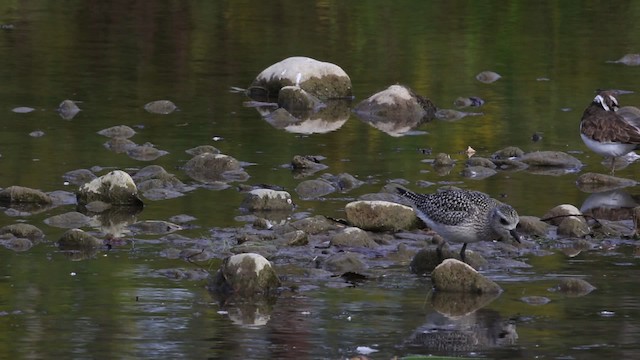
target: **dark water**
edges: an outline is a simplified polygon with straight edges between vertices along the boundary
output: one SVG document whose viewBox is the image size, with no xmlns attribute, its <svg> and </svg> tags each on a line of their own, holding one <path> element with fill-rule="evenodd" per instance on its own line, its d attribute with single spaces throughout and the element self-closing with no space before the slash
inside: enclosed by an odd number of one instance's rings
<svg viewBox="0 0 640 360">
<path fill-rule="evenodd" d="M 206 144 L 249 164 L 250 183 L 278 184 L 292 192 L 299 182 L 285 166 L 297 154 L 323 155 L 332 174 L 347 172 L 368 183 L 348 194 L 332 194 L 321 200 L 296 200 L 298 211 L 342 218 L 344 205 L 362 194 L 378 191 L 389 179 L 406 178 L 415 189 L 417 180 L 451 183 L 505 197 L 522 214 L 538 216 L 557 204 L 570 203 L 579 207 L 588 196 L 575 186 L 576 177 L 587 171 L 606 172 L 599 156 L 589 153 L 577 134 L 580 115 L 598 87 L 637 90 L 640 68 L 605 62 L 639 50 L 640 3 L 526 1 L 522 2 L 424 1 L 282 1 L 260 2 L 238 1 L 110 1 L 0 1 L 0 100 L 0 186 L 22 185 L 47 191 L 76 189 L 63 183 L 62 175 L 69 170 L 92 167 L 138 169 L 150 164 L 160 165 L 186 182 L 191 180 L 178 168 L 191 158 L 184 150 Z M 631 248 L 587 252 L 569 260 L 562 254 L 524 259 L 532 268 L 486 274 L 497 280 L 506 292 L 471 316 L 453 320 L 437 314 L 427 297 L 430 283 L 399 266 L 389 268 L 387 277 L 348 288 L 341 279 L 309 284 L 296 277 L 302 291 L 284 296 L 257 315 L 250 309 L 221 309 L 206 291 L 203 280 L 170 280 L 161 270 L 198 268 L 195 264 L 162 256 L 167 245 L 152 236 L 83 261 L 73 261 L 53 245 L 64 230 L 43 224 L 44 218 L 74 210 L 70 205 L 27 216 L 0 215 L 0 226 L 25 221 L 44 230 L 47 240 L 24 253 L 0 248 L 0 358 L 345 358 L 359 353 L 358 347 L 374 348 L 374 360 L 417 353 L 474 357 L 591 359 L 639 357 L 640 306 L 637 301 L 638 260 Z M 336 131 L 322 134 L 294 134 L 272 127 L 253 109 L 241 106 L 246 99 L 228 91 L 231 86 L 246 87 L 262 69 L 289 56 L 301 55 L 338 64 L 351 76 L 356 102 L 394 83 L 404 83 L 445 109 L 459 96 L 479 96 L 486 100 L 482 117 L 469 117 L 453 123 L 436 121 L 420 126 L 423 135 L 392 137 L 352 117 Z M 580 172 L 556 176 L 507 171 L 481 181 L 462 178 L 460 164 L 450 174 L 438 175 L 418 149 L 446 152 L 461 163 L 468 145 L 483 157 L 512 144 L 528 151 L 551 150 L 568 151 L 587 165 Z M 193 239 L 208 238 L 212 228 L 241 227 L 239 204 L 244 197 L 232 188 L 220 191 L 200 188 L 180 198 L 147 202 L 137 220 L 166 220 L 179 213 L 195 216 L 194 228 L 179 233 Z M 105 149 L 99 130 L 122 123 L 136 129 L 135 143 L 149 142 L 170 154 L 146 163 Z M 500 329 L 475 335 L 483 341 L 474 350 L 417 346 L 411 341 L 435 325 L 460 341 L 475 329 Z M 574 298 L 547 291 L 566 275 L 584 278 L 599 289 L 587 296 Z M 181 110 L 165 116 L 145 112 L 143 105 L 157 99 L 171 99 Z M 82 111 L 71 120 L 64 120 L 54 111 L 63 99 L 77 100 Z M 473 77 L 486 69 L 503 75 L 493 84 L 482 84 Z M 547 296 L 552 302 L 537 306 L 520 301 L 523 296 Z M 636 179 L 640 168 L 635 163 L 615 174 Z M 640 104 L 638 93 L 621 97 L 621 104 Z M 517 337 L 502 334 L 504 322 L 514 324 Z M 36 109 L 27 115 L 10 111 L 21 105 Z M 197 265 L 215 271 L 218 259 Z M 544 136 L 538 143 L 530 140 L 536 131 Z M 36 129 L 45 132 L 43 137 L 28 136 Z"/>
</svg>

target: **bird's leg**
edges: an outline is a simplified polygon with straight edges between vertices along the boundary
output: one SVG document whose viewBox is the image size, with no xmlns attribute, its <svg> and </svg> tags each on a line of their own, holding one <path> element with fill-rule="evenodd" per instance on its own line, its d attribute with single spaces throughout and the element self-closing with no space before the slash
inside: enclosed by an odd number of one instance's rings
<svg viewBox="0 0 640 360">
<path fill-rule="evenodd" d="M 462 247 L 460 253 L 460 255 L 461 261 L 466 263 L 465 258 L 465 254 L 467 243 L 465 242 Z"/>
</svg>

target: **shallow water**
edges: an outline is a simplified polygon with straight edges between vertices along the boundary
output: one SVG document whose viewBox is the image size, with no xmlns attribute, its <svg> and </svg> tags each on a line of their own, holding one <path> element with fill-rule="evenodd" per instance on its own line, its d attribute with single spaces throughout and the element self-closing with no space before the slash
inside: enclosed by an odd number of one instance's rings
<svg viewBox="0 0 640 360">
<path fill-rule="evenodd" d="M 579 206 L 589 197 L 575 186 L 576 177 L 588 171 L 607 172 L 600 157 L 589 152 L 577 135 L 579 118 L 598 87 L 636 90 L 640 68 L 605 62 L 639 50 L 638 29 L 640 5 L 629 1 L 608 12 L 611 4 L 599 1 L 569 2 L 373 1 L 364 2 L 310 1 L 256 3 L 247 1 L 185 2 L 77 2 L 33 1 L 29 2 L 0 2 L 0 24 L 14 26 L 0 30 L 0 186 L 22 185 L 47 191 L 76 189 L 61 178 L 69 170 L 96 167 L 135 170 L 154 163 L 190 182 L 180 167 L 191 157 L 183 151 L 206 143 L 248 164 L 249 182 L 281 185 L 292 193 L 299 213 L 342 218 L 345 203 L 363 194 L 378 191 L 389 179 L 407 179 L 415 190 L 417 180 L 452 184 L 502 197 L 524 215 L 542 216 L 547 209 L 564 202 Z M 522 259 L 532 267 L 502 273 L 488 272 L 506 291 L 469 318 L 452 320 L 437 314 L 428 296 L 430 283 L 400 266 L 378 269 L 386 276 L 351 286 L 338 277 L 323 281 L 282 271 L 300 289 L 286 293 L 255 316 L 254 310 L 220 306 L 205 290 L 205 280 L 175 280 L 162 271 L 169 269 L 217 269 L 220 259 L 196 264 L 164 256 L 163 251 L 177 243 L 209 238 L 214 230 L 245 225 L 239 205 L 244 197 L 232 187 L 224 190 L 199 188 L 179 198 L 146 202 L 137 220 L 165 220 L 182 213 L 196 217 L 192 227 L 178 233 L 188 240 L 141 236 L 132 242 L 78 262 L 57 250 L 54 243 L 65 230 L 42 223 L 48 217 L 74 210 L 74 206 L 62 206 L 27 216 L 4 212 L 0 217 L 0 226 L 23 221 L 37 226 L 45 232 L 47 240 L 22 253 L 0 248 L 0 357 L 7 358 L 346 358 L 371 348 L 374 360 L 412 354 L 429 354 L 500 358 L 638 358 L 640 318 L 635 282 L 639 265 L 632 246 L 585 252 L 571 259 L 560 254 Z M 486 101 L 481 116 L 466 117 L 456 122 L 435 121 L 419 126 L 417 136 L 392 137 L 352 116 L 338 130 L 321 134 L 296 134 L 272 127 L 253 109 L 242 106 L 246 98 L 228 91 L 231 86 L 246 87 L 262 69 L 288 56 L 308 56 L 340 65 L 351 77 L 356 102 L 394 83 L 406 84 L 442 108 L 451 108 L 458 96 L 479 96 Z M 570 152 L 586 165 L 580 172 L 556 176 L 507 171 L 483 180 L 469 180 L 459 175 L 468 145 L 483 157 L 507 146 L 518 146 L 525 151 L 554 150 Z M 350 173 L 367 184 L 347 193 L 333 193 L 320 200 L 299 200 L 293 191 L 299 182 L 286 167 L 294 155 L 324 155 L 331 174 Z M 108 150 L 97 131 L 124 123 L 138 132 L 131 140 L 139 144 L 149 142 L 170 154 L 145 163 Z M 470 338 L 468 328 L 487 329 L 505 321 L 514 323 L 517 339 L 482 333 L 483 344 L 474 349 L 410 345 L 419 332 Z M 587 296 L 573 298 L 548 291 L 562 276 L 582 277 L 598 288 Z M 425 160 L 433 158 L 419 149 L 448 153 L 459 162 L 452 172 L 441 176 Z M 172 100 L 181 110 L 168 115 L 150 114 L 142 108 L 147 102 L 162 99 Z M 63 99 L 77 100 L 82 111 L 69 121 L 54 111 Z M 474 76 L 488 69 L 503 75 L 496 83 L 482 84 Z M 523 296 L 546 296 L 552 301 L 538 306 L 520 301 Z M 637 163 L 616 172 L 620 177 L 639 178 Z M 640 105 L 639 93 L 621 96 L 621 105 Z M 36 109 L 28 114 L 10 111 L 22 105 Z M 212 249 L 225 249 L 227 240 L 218 237 Z M 532 142 L 532 134 L 541 132 L 543 140 Z M 28 136 L 39 129 L 45 136 Z"/>
</svg>

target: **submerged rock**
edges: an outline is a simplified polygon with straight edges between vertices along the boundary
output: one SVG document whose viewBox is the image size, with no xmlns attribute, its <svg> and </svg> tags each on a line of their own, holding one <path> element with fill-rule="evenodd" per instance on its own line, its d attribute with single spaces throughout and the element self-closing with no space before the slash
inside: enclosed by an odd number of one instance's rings
<svg viewBox="0 0 640 360">
<path fill-rule="evenodd" d="M 207 184 L 216 183 L 222 181 L 246 181 L 250 176 L 243 170 L 239 161 L 232 157 L 227 155 L 221 154 L 205 153 L 192 157 L 184 166 L 184 171 L 193 179 Z"/>
<path fill-rule="evenodd" d="M 61 117 L 66 120 L 70 120 L 77 115 L 77 114 L 81 109 L 77 106 L 75 102 L 71 100 L 65 100 L 60 103 L 58 108 L 57 110 Z"/>
<path fill-rule="evenodd" d="M 85 215 L 78 212 L 73 211 L 62 214 L 56 215 L 48 218 L 44 220 L 44 223 L 50 226 L 62 228 L 77 228 L 82 227 L 90 223 L 91 218 Z"/>
<path fill-rule="evenodd" d="M 27 251 L 33 246 L 33 242 L 29 239 L 25 238 L 11 238 L 9 239 L 0 239 L 0 244 L 6 248 L 13 251 L 18 252 Z"/>
<path fill-rule="evenodd" d="M 368 267 L 365 263 L 361 258 L 361 255 L 357 254 L 357 253 L 345 251 L 345 252 L 336 253 L 327 258 L 324 263 L 324 269 L 331 272 L 335 274 L 341 275 L 347 273 L 351 273 L 362 274 Z"/>
<path fill-rule="evenodd" d="M 127 155 L 133 159 L 143 161 L 151 161 L 168 154 L 168 151 L 158 149 L 150 145 L 142 145 L 136 146 L 130 148 L 126 151 Z"/>
<path fill-rule="evenodd" d="M 73 249 L 77 249 L 94 248 L 99 247 L 103 245 L 103 241 L 87 233 L 80 229 L 71 229 L 66 231 L 58 241 L 58 246 L 62 249 L 68 250 Z"/>
<path fill-rule="evenodd" d="M 356 201 L 348 203 L 345 207 L 345 211 L 347 220 L 351 225 L 365 230 L 376 231 L 394 231 L 413 228 L 417 226 L 418 220 L 413 208 L 403 205 L 391 202 L 383 201 Z"/>
<path fill-rule="evenodd" d="M 137 234 L 156 235 L 163 235 L 175 232 L 183 228 L 179 225 L 165 221 L 159 220 L 147 220 L 145 221 L 140 221 L 130 225 L 128 228 L 132 230 Z"/>
<path fill-rule="evenodd" d="M 146 104 L 144 108 L 147 112 L 157 114 L 169 114 L 175 111 L 177 107 L 174 103 L 169 100 L 156 100 L 158 101 L 153 101 Z"/>
<path fill-rule="evenodd" d="M 455 106 L 460 108 L 472 106 L 478 107 L 484 105 L 484 100 L 478 97 L 471 96 L 473 97 L 458 97 L 454 102 Z"/>
<path fill-rule="evenodd" d="M 117 138 L 112 138 L 108 141 L 103 144 L 105 148 L 112 151 L 116 153 L 124 153 L 138 146 L 137 144 L 130 140 L 125 138 L 115 137 Z"/>
<path fill-rule="evenodd" d="M 217 154 L 221 154 L 220 150 L 210 145 L 201 145 L 184 151 L 188 154 L 194 156 L 200 155 L 206 153 Z"/>
<path fill-rule="evenodd" d="M 134 181 L 128 173 L 120 170 L 116 170 L 99 177 L 79 187 L 77 195 L 78 203 L 82 205 L 95 201 L 101 201 L 108 204 L 117 205 L 134 206 L 141 207 L 143 204 L 138 195 L 138 191 Z"/>
<path fill-rule="evenodd" d="M 502 289 L 494 282 L 479 273 L 470 266 L 456 259 L 447 259 L 435 268 L 431 275 L 432 282 L 436 291 L 469 293 L 478 294 L 492 294 L 502 292 Z"/>
<path fill-rule="evenodd" d="M 605 61 L 608 63 L 618 63 L 623 64 L 629 66 L 636 66 L 640 65 L 640 54 L 627 54 L 617 60 L 611 61 Z"/>
<path fill-rule="evenodd" d="M 334 64 L 320 61 L 306 57 L 290 57 L 268 67 L 257 76 L 249 87 L 248 94 L 251 98 L 261 100 L 278 98 L 280 90 L 286 86 L 296 86 L 321 100 L 352 97 L 352 89 L 351 80 L 344 70 Z"/>
<path fill-rule="evenodd" d="M 581 175 L 580 175 L 576 181 L 578 188 L 582 191 L 590 193 L 597 192 L 601 192 L 633 186 L 637 186 L 638 182 L 634 180 L 617 177 L 610 175 L 595 173 L 586 173 Z"/>
<path fill-rule="evenodd" d="M 20 186 L 11 186 L 0 191 L 0 203 L 11 203 L 9 204 L 24 203 L 42 205 L 49 205 L 53 203 L 53 201 L 49 195 L 39 190 L 29 188 Z"/>
<path fill-rule="evenodd" d="M 33 241 L 38 241 L 44 239 L 44 233 L 40 229 L 33 225 L 24 223 L 17 223 L 15 224 L 7 225 L 0 228 L 0 234 L 5 234 L 9 233 L 18 238 L 27 238 Z"/>
<path fill-rule="evenodd" d="M 87 169 L 79 169 L 73 170 L 68 172 L 63 175 L 63 179 L 74 185 L 81 185 L 97 178 L 97 177 L 94 173 Z"/>
<path fill-rule="evenodd" d="M 578 159 L 566 153 L 558 151 L 537 151 L 535 152 L 527 153 L 519 157 L 518 161 L 522 162 L 532 167 L 556 167 L 574 169 L 580 169 L 583 165 Z"/>
<path fill-rule="evenodd" d="M 308 110 L 317 109 L 323 105 L 322 101 L 298 86 L 286 86 L 281 88 L 278 97 L 278 105 L 293 114 L 300 112 L 304 112 Z"/>
<path fill-rule="evenodd" d="M 215 293 L 226 296 L 233 295 L 244 297 L 250 297 L 256 295 L 273 295 L 281 283 L 275 271 L 268 260 L 259 254 L 251 253 L 243 253 L 228 257 L 224 259 L 220 268 L 212 277 L 209 283 L 209 289 Z"/>
<path fill-rule="evenodd" d="M 323 179 L 315 179 L 311 180 L 307 180 L 303 181 L 296 186 L 295 190 L 298 195 L 303 199 L 312 199 L 321 197 L 325 195 L 331 194 L 337 190 L 330 182 Z"/>
<path fill-rule="evenodd" d="M 285 191 L 277 191 L 269 189 L 256 189 L 247 193 L 247 195 L 242 203 L 241 207 L 251 210 L 259 211 L 268 210 L 293 210 L 294 206 L 289 193 Z"/>
<path fill-rule="evenodd" d="M 347 227 L 337 233 L 331 238 L 330 243 L 332 246 L 343 247 L 352 247 L 359 248 L 357 247 L 374 248 L 378 246 L 378 245 L 375 241 L 371 239 L 367 233 L 363 230 L 356 227 Z"/>
<path fill-rule="evenodd" d="M 101 130 L 97 132 L 100 135 L 111 138 L 129 138 L 135 135 L 136 133 L 131 127 L 124 125 L 115 126 Z"/>
<path fill-rule="evenodd" d="M 551 291 L 557 291 L 562 293 L 568 296 L 583 296 L 588 294 L 597 288 L 592 285 L 583 279 L 577 278 L 568 278 L 560 280 L 559 284 L 554 287 L 549 289 Z"/>
</svg>

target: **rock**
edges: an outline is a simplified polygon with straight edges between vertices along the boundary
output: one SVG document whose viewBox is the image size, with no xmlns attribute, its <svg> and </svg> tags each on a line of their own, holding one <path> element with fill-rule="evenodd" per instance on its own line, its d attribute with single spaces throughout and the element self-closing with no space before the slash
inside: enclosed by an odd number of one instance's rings
<svg viewBox="0 0 640 360">
<path fill-rule="evenodd" d="M 44 239 L 44 233 L 40 229 L 33 225 L 24 223 L 17 223 L 15 224 L 7 225 L 0 228 L 0 234 L 5 234 L 9 233 L 13 235 L 18 238 L 26 238 L 31 240 L 35 242 Z"/>
<path fill-rule="evenodd" d="M 286 86 L 281 88 L 278 97 L 278 105 L 293 114 L 297 115 L 306 114 L 305 111 L 318 108 L 323 105 L 321 100 L 297 86 Z"/>
<path fill-rule="evenodd" d="M 324 263 L 324 269 L 331 272 L 335 274 L 341 275 L 347 273 L 353 273 L 362 274 L 367 268 L 367 266 L 357 253 L 350 252 L 346 251 L 347 252 L 342 252 L 331 255 Z"/>
<path fill-rule="evenodd" d="M 356 201 L 346 204 L 345 209 L 347 220 L 351 225 L 365 230 L 374 231 L 394 231 L 415 228 L 419 222 L 413 208 L 403 205 L 391 202 L 383 201 Z"/>
<path fill-rule="evenodd" d="M 33 246 L 33 242 L 29 239 L 23 238 L 11 238 L 9 239 L 0 239 L 0 244 L 6 248 L 13 251 L 18 252 L 27 251 Z"/>
<path fill-rule="evenodd" d="M 576 181 L 578 188 L 582 191 L 592 193 L 597 192 L 601 192 L 628 187 L 635 186 L 639 183 L 635 180 L 616 177 L 614 176 L 596 173 L 586 173 L 581 175 L 580 175 Z"/>
<path fill-rule="evenodd" d="M 568 204 L 563 204 L 555 207 L 551 209 L 542 217 L 542 221 L 544 221 L 556 226 L 559 226 L 564 219 L 569 216 L 577 216 L 582 215 L 581 211 L 576 207 L 572 205 Z"/>
<path fill-rule="evenodd" d="M 268 260 L 259 254 L 251 253 L 244 253 L 231 256 L 224 259 L 221 266 L 217 272 L 212 278 L 209 284 L 210 290 L 221 295 L 235 295 L 243 297 L 250 297 L 256 295 L 272 295 L 281 284 L 280 280 Z"/>
<path fill-rule="evenodd" d="M 133 159 L 141 161 L 151 161 L 168 154 L 168 152 L 163 150 L 158 149 L 150 145 L 141 145 L 139 146 L 135 146 L 130 148 L 126 150 L 126 154 Z"/>
<path fill-rule="evenodd" d="M 491 169 L 495 169 L 497 167 L 495 163 L 490 159 L 482 157 L 474 156 L 466 160 L 465 165 L 469 167 L 475 167 L 479 166 L 486 167 Z"/>
<path fill-rule="evenodd" d="M 374 248 L 378 246 L 378 244 L 370 238 L 368 234 L 363 230 L 356 227 L 347 227 L 334 235 L 330 241 L 331 246 L 344 247 L 357 247 Z"/>
<path fill-rule="evenodd" d="M 503 291 L 496 283 L 480 274 L 470 266 L 456 259 L 447 259 L 435 268 L 431 275 L 432 282 L 436 291 L 451 292 L 457 292 L 479 294 L 484 294 L 499 293 Z"/>
<path fill-rule="evenodd" d="M 308 176 L 314 173 L 328 168 L 328 166 L 319 162 L 325 158 L 318 156 L 311 156 L 307 155 L 305 156 L 295 155 L 291 163 L 293 170 L 299 173 L 304 176 Z"/>
<path fill-rule="evenodd" d="M 400 85 L 392 85 L 386 89 L 373 95 L 357 104 L 354 109 L 355 113 L 365 121 L 393 136 L 399 136 L 416 127 L 422 123 L 435 118 L 436 107 L 430 100 L 422 97 L 406 86 Z"/>
<path fill-rule="evenodd" d="M 554 287 L 549 289 L 551 291 L 557 291 L 563 293 L 568 296 L 583 296 L 588 294 L 597 288 L 592 285 L 583 279 L 575 278 L 568 278 L 560 280 L 559 284 Z"/>
<path fill-rule="evenodd" d="M 240 207 L 253 211 L 276 210 L 293 210 L 294 206 L 289 193 L 285 191 L 277 191 L 269 189 L 256 189 L 247 193 L 247 194 Z"/>
<path fill-rule="evenodd" d="M 438 153 L 435 158 L 433 162 L 433 166 L 438 167 L 449 167 L 455 165 L 455 160 L 451 158 L 449 154 L 443 153 Z"/>
<path fill-rule="evenodd" d="M 320 215 L 315 215 L 317 216 L 305 218 L 291 223 L 291 226 L 295 229 L 301 230 L 308 234 L 312 235 L 326 232 L 335 229 L 336 225 L 325 217 Z"/>
<path fill-rule="evenodd" d="M 62 118 L 66 120 L 70 120 L 77 115 L 77 114 L 81 109 L 77 106 L 75 102 L 71 100 L 65 100 L 60 103 L 58 108 L 57 111 Z"/>
<path fill-rule="evenodd" d="M 140 233 L 148 235 L 162 235 L 172 233 L 179 230 L 183 228 L 179 225 L 165 221 L 159 220 L 147 220 L 137 222 L 128 226 L 128 228 L 134 231 L 135 233 L 140 234 Z"/>
<path fill-rule="evenodd" d="M 290 57 L 268 67 L 257 76 L 249 87 L 248 95 L 252 98 L 259 100 L 277 98 L 281 89 L 286 86 L 294 85 L 323 101 L 328 99 L 352 97 L 352 87 L 350 78 L 340 67 L 334 64 L 320 61 L 306 57 Z"/>
<path fill-rule="evenodd" d="M 29 188 L 20 186 L 11 186 L 0 191 L 0 203 L 10 204 L 23 203 L 42 205 L 49 205 L 53 203 L 51 197 L 47 194 L 39 190 Z"/>
<path fill-rule="evenodd" d="M 66 231 L 58 241 L 58 246 L 62 249 L 68 250 L 73 249 L 79 249 L 94 248 L 99 247 L 103 245 L 103 241 L 79 229 L 71 229 Z"/>
<path fill-rule="evenodd" d="M 179 254 L 179 258 L 183 259 L 190 262 L 198 262 L 207 261 L 213 258 L 214 254 L 210 251 L 205 249 L 192 248 L 190 249 L 186 249 L 182 250 Z"/>
<path fill-rule="evenodd" d="M 442 247 L 442 258 L 439 256 L 435 247 L 431 247 L 426 249 L 422 249 L 415 254 L 409 266 L 412 273 L 420 275 L 427 275 L 433 271 L 444 259 L 460 259 L 459 251 L 453 251 L 447 246 Z M 465 255 L 467 264 L 475 269 L 480 269 L 485 268 L 488 264 L 487 260 L 479 254 L 473 251 L 467 249 Z M 441 237 L 439 241 L 444 241 Z"/>
<path fill-rule="evenodd" d="M 134 181 L 128 173 L 120 170 L 114 170 L 87 183 L 80 186 L 77 194 L 78 204 L 83 205 L 95 201 L 100 201 L 114 205 L 131 206 L 142 207 L 143 203 L 138 196 L 138 191 Z"/>
<path fill-rule="evenodd" d="M 101 130 L 97 132 L 100 135 L 111 138 L 129 138 L 135 135 L 136 133 L 131 127 L 124 125 L 115 126 Z"/>
<path fill-rule="evenodd" d="M 518 161 L 522 162 L 530 166 L 545 167 L 556 167 L 574 169 L 580 169 L 583 165 L 578 159 L 566 153 L 558 151 L 537 151 L 535 152 L 527 153 L 519 157 Z"/>
<path fill-rule="evenodd" d="M 290 246 L 303 246 L 309 244 L 309 240 L 307 234 L 303 231 L 299 230 L 295 230 L 284 234 L 283 237 L 285 245 Z"/>
<path fill-rule="evenodd" d="M 124 153 L 138 146 L 137 144 L 130 140 L 125 138 L 121 138 L 112 138 L 108 141 L 104 143 L 104 147 L 116 153 Z"/>
<path fill-rule="evenodd" d="M 195 180 L 208 184 L 224 181 L 246 181 L 250 176 L 243 170 L 239 161 L 232 157 L 227 155 L 221 154 L 203 153 L 192 158 L 184 165 L 184 169 L 188 176 Z"/>
<path fill-rule="evenodd" d="M 210 145 L 202 145 L 194 148 L 189 149 L 185 151 L 188 154 L 194 156 L 200 155 L 206 153 L 217 154 L 221 154 L 220 150 Z"/>
<path fill-rule="evenodd" d="M 157 114 L 169 114 L 175 111 L 177 107 L 174 103 L 169 100 L 156 100 L 158 101 L 153 101 L 146 104 L 144 108 L 147 112 Z"/>
<path fill-rule="evenodd" d="M 35 109 L 31 107 L 15 107 L 17 108 L 13 108 L 11 111 L 15 113 L 29 113 L 35 111 Z"/>
<path fill-rule="evenodd" d="M 352 190 L 361 186 L 364 182 L 359 180 L 350 174 L 344 173 L 335 176 L 331 174 L 326 173 L 321 175 L 321 179 L 327 180 L 332 184 L 334 188 L 340 191 L 345 192 Z"/>
<path fill-rule="evenodd" d="M 98 177 L 94 173 L 87 169 L 79 169 L 73 170 L 68 172 L 63 175 L 63 179 L 74 185 L 81 185 L 90 181 Z"/>
<path fill-rule="evenodd" d="M 577 237 L 579 238 L 589 234 L 592 232 L 589 226 L 585 220 L 583 216 L 572 216 L 568 217 L 565 217 L 559 225 L 557 229 L 557 234 L 562 236 L 573 237 Z"/>
<path fill-rule="evenodd" d="M 517 147 L 507 147 L 492 154 L 491 158 L 494 159 L 499 159 L 503 160 L 507 159 L 518 158 L 524 155 L 524 151 Z"/>
<path fill-rule="evenodd" d="M 73 211 L 58 215 L 53 216 L 48 218 L 44 220 L 44 223 L 50 226 L 62 228 L 79 228 L 87 225 L 90 221 L 92 219 L 85 215 L 78 212 Z"/>
<path fill-rule="evenodd" d="M 517 228 L 518 232 L 523 233 L 530 235 L 542 237 L 548 236 L 550 225 L 542 221 L 538 218 L 533 216 L 519 216 L 519 222 Z"/>
<path fill-rule="evenodd" d="M 42 131 L 38 130 L 32 132 L 31 133 L 30 131 L 29 136 L 36 138 L 44 136 L 46 134 Z"/>
<path fill-rule="evenodd" d="M 295 189 L 296 193 L 303 199 L 309 199 L 318 198 L 336 191 L 336 188 L 329 182 L 325 180 L 321 179 L 316 179 L 314 180 L 307 180 L 300 183 Z"/>
<path fill-rule="evenodd" d="M 492 71 L 484 71 L 476 75 L 476 79 L 479 81 L 487 84 L 492 83 L 496 81 L 501 78 L 501 75 Z"/>
<path fill-rule="evenodd" d="M 544 305 L 545 305 L 551 301 L 549 298 L 541 296 L 527 296 L 520 298 L 521 301 L 527 304 L 535 306 Z"/>
<path fill-rule="evenodd" d="M 495 170 L 487 167 L 481 166 L 469 166 L 464 168 L 462 172 L 462 176 L 472 179 L 479 180 L 495 175 L 498 172 Z"/>
</svg>

